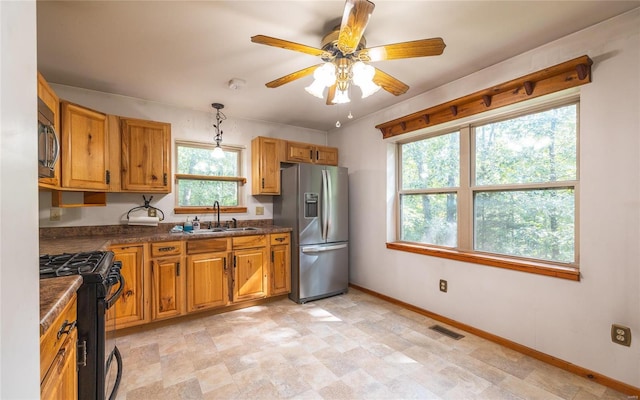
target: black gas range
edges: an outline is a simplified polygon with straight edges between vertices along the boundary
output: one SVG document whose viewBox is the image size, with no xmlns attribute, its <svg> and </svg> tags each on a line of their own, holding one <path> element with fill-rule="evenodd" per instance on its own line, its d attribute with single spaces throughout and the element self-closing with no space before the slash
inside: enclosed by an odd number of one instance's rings
<svg viewBox="0 0 640 400">
<path fill-rule="evenodd" d="M 121 263 L 114 260 L 113 251 L 92 251 L 91 252 L 69 253 L 40 256 L 40 279 L 54 279 L 61 276 L 82 275 L 83 282 L 77 293 L 78 365 L 78 399 L 99 400 L 115 399 L 122 374 L 122 359 L 113 337 L 115 329 L 115 321 L 108 327 L 107 310 L 112 310 L 124 287 L 124 279 L 120 272 Z"/>
</svg>

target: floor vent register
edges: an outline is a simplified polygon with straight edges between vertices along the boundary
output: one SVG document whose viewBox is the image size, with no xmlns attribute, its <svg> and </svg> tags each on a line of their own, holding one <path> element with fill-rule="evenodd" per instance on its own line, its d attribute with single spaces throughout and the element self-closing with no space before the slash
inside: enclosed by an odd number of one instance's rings
<svg viewBox="0 0 640 400">
<path fill-rule="evenodd" d="M 458 340 L 464 337 L 464 335 L 459 334 L 453 331 L 439 325 L 434 325 L 428 328 L 431 329 L 456 340 Z"/>
</svg>

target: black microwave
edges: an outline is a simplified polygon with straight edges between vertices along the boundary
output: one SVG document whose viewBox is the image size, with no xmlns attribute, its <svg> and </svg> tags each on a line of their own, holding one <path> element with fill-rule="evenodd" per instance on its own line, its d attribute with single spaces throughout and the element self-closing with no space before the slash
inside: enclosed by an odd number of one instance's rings
<svg viewBox="0 0 640 400">
<path fill-rule="evenodd" d="M 38 97 L 38 178 L 49 178 L 55 176 L 55 166 L 58 160 L 60 151 L 60 146 L 54 125 L 54 112 Z"/>
</svg>

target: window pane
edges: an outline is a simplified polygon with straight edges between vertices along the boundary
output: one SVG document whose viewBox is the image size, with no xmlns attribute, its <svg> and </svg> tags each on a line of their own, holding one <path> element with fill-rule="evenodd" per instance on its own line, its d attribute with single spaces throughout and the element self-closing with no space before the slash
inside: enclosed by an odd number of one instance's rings
<svg viewBox="0 0 640 400">
<path fill-rule="evenodd" d="M 219 159 L 213 157 L 213 148 L 204 147 L 200 148 L 188 146 L 177 145 L 177 157 L 178 161 L 177 170 L 178 174 L 204 175 L 211 176 L 239 176 L 238 156 L 238 152 L 234 151 L 224 150 L 225 157 Z"/>
<path fill-rule="evenodd" d="M 221 206 L 234 206 L 238 205 L 238 187 L 236 182 L 220 181 L 207 181 L 201 180 L 179 179 L 178 184 L 178 207 L 195 206 L 212 206 L 214 201 L 218 200 Z"/>
<path fill-rule="evenodd" d="M 476 185 L 488 185 L 576 180 L 577 105 L 573 104 L 567 106 L 486 125 L 475 128 L 475 143 L 476 155 L 475 159 Z"/>
<path fill-rule="evenodd" d="M 448 134 L 405 144 L 401 146 L 402 158 L 402 190 L 433 188 L 457 187 L 459 183 L 459 132 Z"/>
<path fill-rule="evenodd" d="M 457 245 L 457 207 L 456 196 L 453 192 L 448 194 L 435 194 L 401 195 L 401 240 L 454 247 Z"/>
<path fill-rule="evenodd" d="M 573 189 L 547 189 L 545 190 L 509 191 L 499 192 L 477 192 L 474 197 L 474 250 L 538 259 L 570 263 L 574 261 L 574 235 L 575 213 Z"/>
</svg>

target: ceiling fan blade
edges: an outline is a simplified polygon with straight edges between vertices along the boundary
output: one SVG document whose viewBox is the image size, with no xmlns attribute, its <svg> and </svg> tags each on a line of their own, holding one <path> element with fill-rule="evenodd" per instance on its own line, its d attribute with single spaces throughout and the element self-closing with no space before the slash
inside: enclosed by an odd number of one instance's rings
<svg viewBox="0 0 640 400">
<path fill-rule="evenodd" d="M 347 0 L 345 4 L 338 40 L 337 47 L 344 55 L 352 54 L 356 51 L 368 22 L 371 15 L 376 5 L 369 0 Z"/>
<path fill-rule="evenodd" d="M 274 88 L 278 87 L 282 85 L 293 81 L 307 76 L 313 74 L 316 68 L 323 64 L 316 64 L 318 65 L 311 66 L 276 79 L 265 84 L 268 88 Z"/>
<path fill-rule="evenodd" d="M 334 105 L 333 101 L 336 91 L 337 84 L 335 84 L 329 87 L 327 96 L 326 103 L 328 105 Z"/>
<path fill-rule="evenodd" d="M 409 88 L 409 86 L 388 74 L 376 68 L 375 73 L 373 80 L 374 83 L 382 87 L 383 89 L 396 96 L 406 93 Z"/>
<path fill-rule="evenodd" d="M 440 55 L 442 54 L 446 46 L 442 38 L 433 38 L 399 43 L 373 47 L 364 49 L 359 52 L 360 60 L 373 62 L 378 61 L 420 57 Z"/>
<path fill-rule="evenodd" d="M 255 43 L 267 45 L 300 52 L 316 56 L 320 56 L 325 52 L 321 49 L 316 48 L 309 46 L 300 44 L 281 39 L 271 37 L 263 35 L 258 35 L 251 37 L 251 41 Z"/>
</svg>

